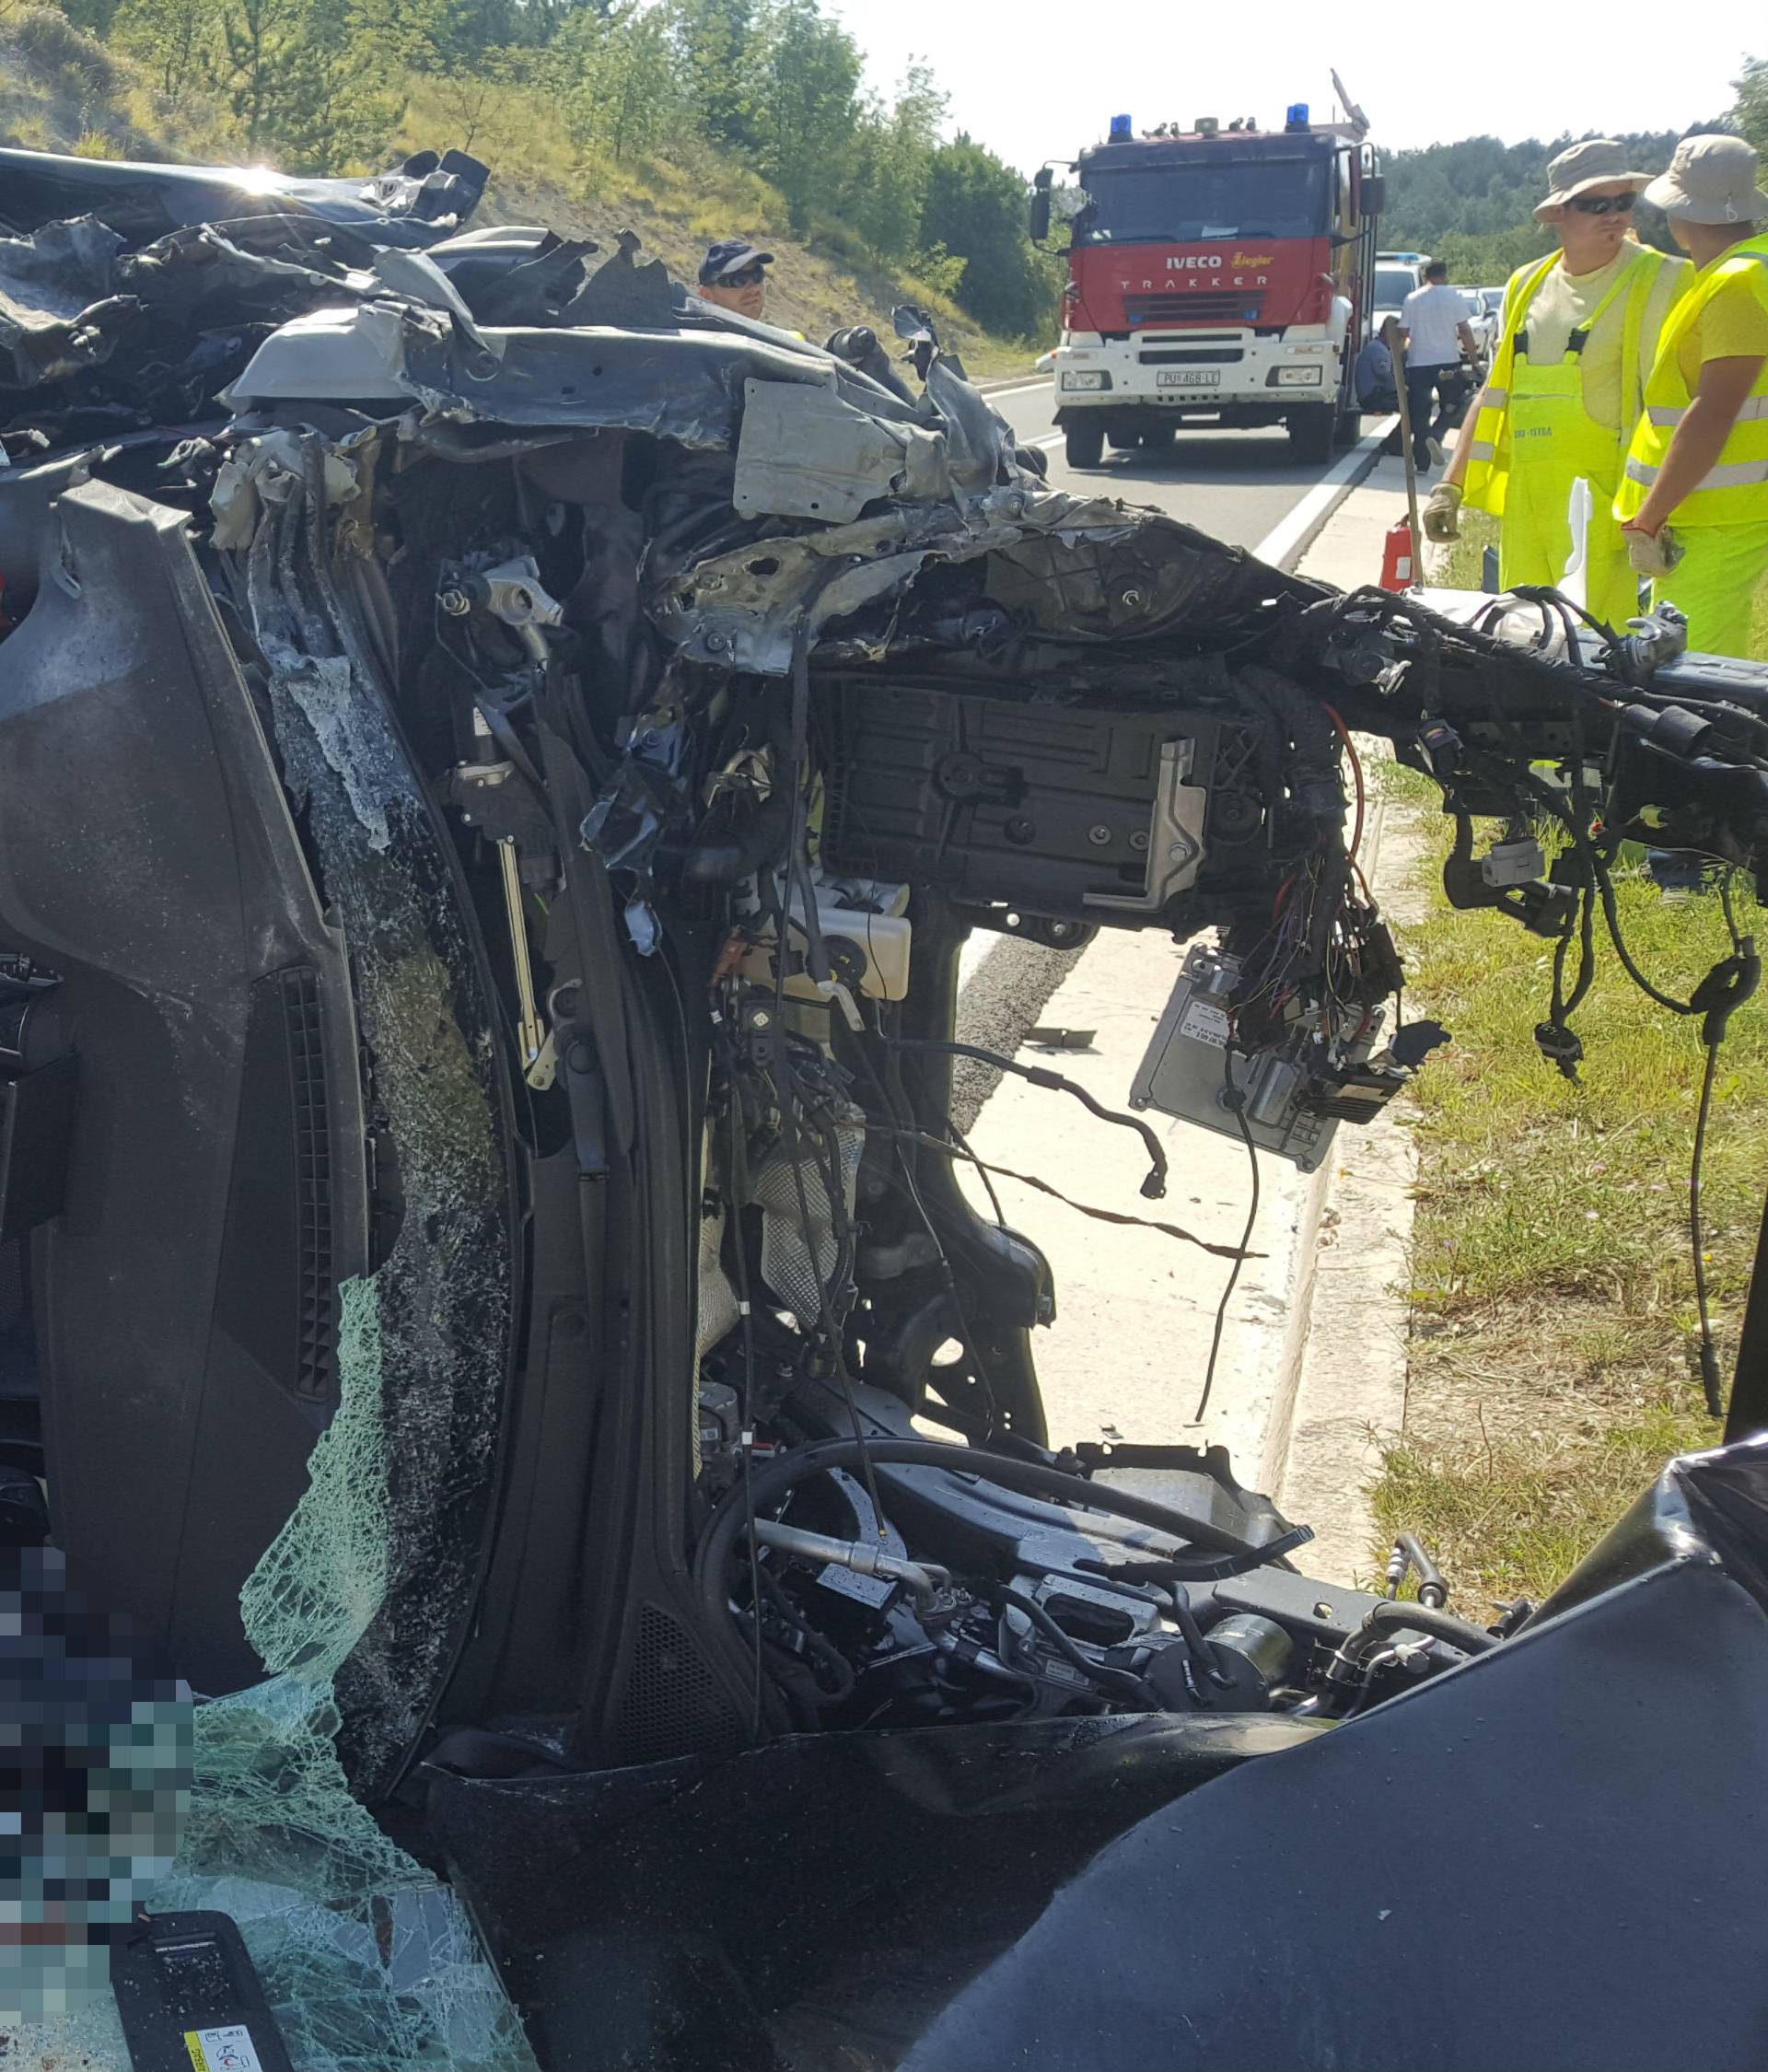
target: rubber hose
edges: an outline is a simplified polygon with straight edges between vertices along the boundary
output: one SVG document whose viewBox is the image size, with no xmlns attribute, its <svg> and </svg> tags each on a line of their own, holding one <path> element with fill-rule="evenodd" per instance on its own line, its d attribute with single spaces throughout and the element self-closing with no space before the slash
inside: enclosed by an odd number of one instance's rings
<svg viewBox="0 0 1768 2072">
<path fill-rule="evenodd" d="M 1378 1604 L 1367 1614 L 1359 1630 L 1344 1645 L 1342 1653 L 1348 1661 L 1357 1661 L 1394 1628 L 1409 1628 L 1443 1640 L 1471 1655 L 1490 1651 L 1500 1644 L 1494 1634 L 1445 1610 L 1422 1603 L 1389 1601 Z"/>
<path fill-rule="evenodd" d="M 1260 1560 L 1266 1556 L 1213 1525 L 1187 1518 L 1148 1499 L 1033 1462 L 1008 1458 L 975 1449 L 921 1439 L 832 1439 L 802 1449 L 751 1470 L 749 1500 L 759 1513 L 785 1494 L 796 1483 L 830 1469 L 857 1464 L 864 1458 L 876 1464 L 928 1466 L 970 1474 L 1026 1494 L 1061 1498 L 1146 1524 L 1210 1552 Z M 725 1569 L 748 1515 L 741 1484 L 726 1496 L 708 1524 L 694 1559 L 696 1582 L 707 1614 L 721 1621 L 728 1612 Z"/>
<path fill-rule="evenodd" d="M 1402 1530 L 1396 1534 L 1396 1545 L 1403 1552 L 1418 1578 L 1419 1601 L 1427 1607 L 1439 1609 L 1448 1602 L 1448 1588 L 1440 1571 L 1413 1533 Z"/>
</svg>

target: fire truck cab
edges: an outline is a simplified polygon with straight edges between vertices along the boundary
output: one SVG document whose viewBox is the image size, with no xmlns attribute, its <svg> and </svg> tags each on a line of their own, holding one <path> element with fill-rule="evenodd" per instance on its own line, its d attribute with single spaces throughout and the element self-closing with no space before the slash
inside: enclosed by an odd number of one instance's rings
<svg viewBox="0 0 1768 2072">
<path fill-rule="evenodd" d="M 1204 118 L 1188 132 L 1170 124 L 1136 135 L 1127 116 L 1113 117 L 1108 142 L 1083 152 L 1071 169 L 1079 178 L 1059 344 L 1054 355 L 1055 416 L 1071 466 L 1098 466 L 1108 440 L 1116 448 L 1164 446 L 1186 422 L 1225 426 L 1286 425 L 1297 460 L 1320 463 L 1357 431 L 1352 366 L 1369 332 L 1382 179 L 1363 122 L 1311 123 L 1306 104 L 1293 104 L 1280 131 Z M 1033 199 L 1033 237 L 1048 230 L 1053 174 L 1040 172 Z"/>
</svg>

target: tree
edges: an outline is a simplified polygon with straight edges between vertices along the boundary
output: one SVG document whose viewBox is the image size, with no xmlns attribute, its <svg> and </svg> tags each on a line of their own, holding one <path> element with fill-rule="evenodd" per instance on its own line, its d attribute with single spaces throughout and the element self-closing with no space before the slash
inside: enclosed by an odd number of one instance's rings
<svg viewBox="0 0 1768 2072">
<path fill-rule="evenodd" d="M 937 87 L 929 66 L 913 62 L 890 108 L 872 97 L 860 106 L 851 142 L 847 176 L 840 198 L 841 213 L 875 252 L 895 261 L 917 258 L 923 248 L 922 222 L 932 158 L 947 112 L 948 96 Z"/>
<path fill-rule="evenodd" d="M 1054 262 L 1029 244 L 1027 227 L 1027 189 L 1021 175 L 961 133 L 954 142 L 939 146 L 931 155 L 922 227 L 923 241 L 966 262 L 958 299 L 985 327 L 1015 337 L 1045 333 L 1053 324 L 1058 287 Z"/>
<path fill-rule="evenodd" d="M 322 174 L 380 157 L 403 110 L 400 98 L 377 83 L 386 69 L 355 0 L 221 0 L 221 80 L 246 147 L 253 153 L 273 153 L 288 170 Z"/>
<path fill-rule="evenodd" d="M 758 18 L 756 90 L 759 169 L 785 196 L 795 229 L 804 228 L 813 199 L 827 204 L 842 190 L 855 113 L 861 59 L 852 38 L 839 25 L 822 19 L 816 0 L 771 0 Z"/>
<path fill-rule="evenodd" d="M 143 60 L 168 110 L 174 112 L 212 78 L 218 48 L 218 16 L 215 0 L 123 0 L 112 24 L 111 38 L 118 47 Z"/>
<path fill-rule="evenodd" d="M 572 127 L 582 145 L 607 150 L 616 163 L 657 146 L 670 134 L 677 121 L 677 86 L 667 21 L 659 10 L 633 2 L 605 21 L 586 13 L 555 42 L 555 52 L 568 41 L 575 50 L 575 82 L 570 89 Z"/>
<path fill-rule="evenodd" d="M 1768 60 L 1746 58 L 1742 76 L 1733 83 L 1739 97 L 1728 122 L 1768 157 Z"/>
<path fill-rule="evenodd" d="M 679 87 L 690 117 L 707 139 L 719 148 L 739 151 L 752 147 L 755 140 L 751 71 L 755 61 L 754 0 L 670 0 L 667 17 Z"/>
</svg>

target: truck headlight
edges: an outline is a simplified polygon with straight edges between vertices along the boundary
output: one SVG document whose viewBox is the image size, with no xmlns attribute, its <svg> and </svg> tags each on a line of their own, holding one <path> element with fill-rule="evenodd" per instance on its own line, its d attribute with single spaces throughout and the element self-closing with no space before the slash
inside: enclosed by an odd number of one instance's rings
<svg viewBox="0 0 1768 2072">
<path fill-rule="evenodd" d="M 1322 369 L 1318 366 L 1280 367 L 1276 371 L 1277 385 L 1288 387 L 1298 386 L 1318 386 L 1321 382 Z"/>
<path fill-rule="evenodd" d="M 1110 387 L 1110 375 L 1100 370 L 1064 370 L 1060 375 L 1060 385 L 1064 390 L 1103 390 Z"/>
</svg>

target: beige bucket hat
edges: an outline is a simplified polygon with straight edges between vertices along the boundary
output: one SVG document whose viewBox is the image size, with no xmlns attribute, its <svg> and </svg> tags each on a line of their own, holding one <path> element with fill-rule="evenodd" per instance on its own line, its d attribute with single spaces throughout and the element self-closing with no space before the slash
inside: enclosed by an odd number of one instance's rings
<svg viewBox="0 0 1768 2072">
<path fill-rule="evenodd" d="M 1534 211 L 1537 219 L 1543 219 L 1546 211 L 1564 205 L 1573 197 L 1593 188 L 1628 183 L 1636 192 L 1648 187 L 1653 176 L 1629 168 L 1627 148 L 1615 140 L 1598 138 L 1576 143 L 1553 159 L 1548 168 L 1549 193 Z"/>
<path fill-rule="evenodd" d="M 1742 138 L 1725 134 L 1705 134 L 1689 137 L 1677 146 L 1669 169 L 1645 188 L 1645 199 L 1674 216 L 1701 225 L 1716 226 L 1768 219 L 1768 196 L 1757 185 L 1758 152 Z"/>
</svg>

